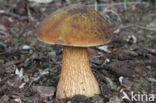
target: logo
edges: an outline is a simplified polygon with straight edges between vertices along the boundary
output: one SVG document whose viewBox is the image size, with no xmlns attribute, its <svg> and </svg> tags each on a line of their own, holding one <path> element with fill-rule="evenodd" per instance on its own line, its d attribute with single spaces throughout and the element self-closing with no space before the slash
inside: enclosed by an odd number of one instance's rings
<svg viewBox="0 0 156 103">
<path fill-rule="evenodd" d="M 122 100 L 126 99 L 130 101 L 131 101 L 130 97 L 128 96 L 126 92 L 122 89 L 121 88 L 120 93 L 122 93 L 123 94 L 122 99 Z"/>
<path fill-rule="evenodd" d="M 155 99 L 155 98 L 154 94 L 150 94 L 142 93 L 139 92 L 135 93 L 133 91 L 130 93 L 130 97 L 122 88 L 120 91 L 121 95 L 122 93 L 122 99 L 121 97 L 122 100 L 135 101 L 141 102 L 145 101 L 148 102 L 156 100 Z"/>
</svg>

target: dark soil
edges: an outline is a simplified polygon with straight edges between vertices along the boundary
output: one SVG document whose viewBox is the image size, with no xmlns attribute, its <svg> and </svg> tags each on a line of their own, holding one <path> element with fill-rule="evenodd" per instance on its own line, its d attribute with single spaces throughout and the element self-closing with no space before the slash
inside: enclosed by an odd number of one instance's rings
<svg viewBox="0 0 156 103">
<path fill-rule="evenodd" d="M 0 0 L 0 103 L 155 103 L 156 99 L 156 5 L 154 0 L 129 0 L 120 0 L 120 2 L 116 0 L 67 0 L 53 0 L 49 3 L 45 3 L 29 2 L 29 0 Z M 97 10 L 104 18 L 110 27 L 112 35 L 112 41 L 104 47 L 96 47 L 88 49 L 92 70 L 98 81 L 101 90 L 101 94 L 90 98 L 84 97 L 86 96 L 77 95 L 72 98 L 59 100 L 55 98 L 56 88 L 58 81 L 61 68 L 62 52 L 61 46 L 49 45 L 41 42 L 37 39 L 36 32 L 39 23 L 52 12 L 60 8 L 72 4 L 84 4 L 89 7 L 93 8 L 97 8 Z M 148 100 L 145 98 L 141 102 L 137 97 L 137 101 L 128 100 L 126 99 L 122 100 L 123 92 L 120 91 L 124 91 L 130 98 L 132 92 L 139 94 L 147 94 Z M 150 94 L 155 96 L 153 101 L 149 101 Z"/>
</svg>

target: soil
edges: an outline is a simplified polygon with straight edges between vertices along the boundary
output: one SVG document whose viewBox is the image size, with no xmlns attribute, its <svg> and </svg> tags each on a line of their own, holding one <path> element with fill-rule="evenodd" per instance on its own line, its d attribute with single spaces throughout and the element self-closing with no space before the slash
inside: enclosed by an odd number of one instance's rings
<svg viewBox="0 0 156 103">
<path fill-rule="evenodd" d="M 155 103 L 156 99 L 156 2 L 153 0 L 145 1 L 147 0 L 119 0 L 121 1 L 113 0 L 63 0 L 46 0 L 52 2 L 39 3 L 40 0 L 0 0 L 0 103 Z M 100 47 L 96 47 L 88 48 L 90 63 L 93 72 L 98 81 L 100 87 L 101 93 L 100 95 L 95 95 L 94 97 L 88 98 L 82 95 L 77 95 L 72 98 L 62 99 L 56 99 L 56 89 L 59 78 L 61 68 L 62 56 L 62 47 L 57 45 L 52 45 L 46 44 L 38 40 L 36 34 L 37 29 L 40 22 L 52 12 L 62 7 L 73 4 L 79 5 L 83 4 L 89 7 L 94 8 L 100 13 L 108 24 L 112 35 L 112 41 L 107 45 Z M 125 92 L 130 99 L 131 100 L 125 99 L 121 100 Z M 132 92 L 136 95 L 135 99 L 132 98 Z M 142 99 L 138 99 L 143 95 L 145 95 Z"/>
</svg>

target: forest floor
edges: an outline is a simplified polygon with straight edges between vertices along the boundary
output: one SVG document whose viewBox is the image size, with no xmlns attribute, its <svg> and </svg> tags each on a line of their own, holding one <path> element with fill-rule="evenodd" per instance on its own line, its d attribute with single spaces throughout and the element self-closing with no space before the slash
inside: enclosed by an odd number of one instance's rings
<svg viewBox="0 0 156 103">
<path fill-rule="evenodd" d="M 155 103 L 156 101 L 156 6 L 151 2 L 143 2 L 140 0 L 130 0 L 134 2 L 115 2 L 115 0 L 111 2 L 107 0 L 99 0 L 95 2 L 97 0 L 46 0 L 52 2 L 39 3 L 40 0 L 0 0 L 0 103 Z M 37 39 L 36 33 L 39 23 L 52 12 L 62 7 L 73 4 L 79 5 L 80 3 L 96 9 L 101 14 L 108 24 L 113 35 L 111 44 L 99 47 L 89 48 L 88 49 L 90 61 L 90 65 L 94 74 L 98 81 L 102 94 L 89 98 L 79 95 L 74 96 L 72 99 L 64 99 L 60 100 L 56 99 L 56 89 L 59 78 L 61 68 L 62 56 L 62 47 L 60 46 L 49 45 L 41 42 Z M 125 92 L 130 97 L 130 101 L 126 99 L 122 101 L 122 97 Z M 132 92 L 137 95 L 135 100 L 132 100 Z M 145 94 L 142 100 L 138 98 Z M 27 2 L 29 1 L 35 1 L 33 2 Z"/>
</svg>

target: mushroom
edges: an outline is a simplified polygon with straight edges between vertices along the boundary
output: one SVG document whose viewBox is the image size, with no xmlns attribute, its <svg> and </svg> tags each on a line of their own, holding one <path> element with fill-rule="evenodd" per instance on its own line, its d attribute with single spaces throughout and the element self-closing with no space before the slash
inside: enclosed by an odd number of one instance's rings
<svg viewBox="0 0 156 103">
<path fill-rule="evenodd" d="M 37 32 L 39 40 L 49 44 L 62 45 L 63 47 L 63 56 L 61 73 L 60 78 L 58 83 L 56 97 L 59 98 L 71 98 L 75 95 L 84 95 L 88 97 L 92 97 L 96 94 L 100 94 L 100 90 L 96 79 L 94 76 L 90 67 L 88 56 L 87 47 L 90 47 L 97 46 L 105 44 L 109 42 L 111 37 L 109 29 L 106 23 L 103 19 L 103 17 L 98 14 L 94 9 L 85 7 L 86 6 L 75 6 L 71 5 L 73 6 L 68 6 L 58 10 L 54 12 L 47 18 L 46 18 L 41 22 Z"/>
</svg>

